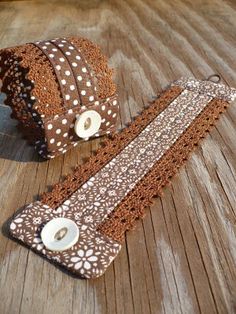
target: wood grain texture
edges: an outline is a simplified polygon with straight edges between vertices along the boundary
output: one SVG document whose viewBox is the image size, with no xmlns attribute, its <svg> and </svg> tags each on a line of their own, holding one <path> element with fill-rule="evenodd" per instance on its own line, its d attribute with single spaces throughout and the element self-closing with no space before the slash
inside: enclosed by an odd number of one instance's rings
<svg viewBox="0 0 236 314">
<path fill-rule="evenodd" d="M 80 280 L 68 276 L 35 254 L 4 236 L 5 228 L 0 236 L 0 314 L 55 313 L 59 314 L 70 313 L 123 313 L 127 314 L 136 313 L 236 313 L 236 157 L 236 133 L 235 129 L 236 106 L 232 105 L 223 116 L 170 186 L 165 189 L 164 197 L 155 199 L 145 219 L 137 223 L 137 228 L 127 234 L 127 239 L 120 254 L 102 278 L 90 281 Z M 0 48 L 41 39 L 79 34 L 87 37 L 101 45 L 103 52 L 110 57 L 110 64 L 116 68 L 116 78 L 121 106 L 120 113 L 121 126 L 125 126 L 149 100 L 171 81 L 180 77 L 192 75 L 202 79 L 215 72 L 220 74 L 226 84 L 236 87 L 236 1 L 228 0 L 182 0 L 137 0 L 95 1 L 32 1 L 0 2 Z M 28 146 L 16 129 L 16 123 L 9 119 L 10 109 L 0 104 L 0 220 L 2 224 L 18 209 L 35 199 L 51 185 L 61 180 L 62 176 L 72 171 L 71 167 L 90 155 L 99 145 L 100 139 L 85 143 L 54 160 L 42 162 L 32 148 Z"/>
</svg>

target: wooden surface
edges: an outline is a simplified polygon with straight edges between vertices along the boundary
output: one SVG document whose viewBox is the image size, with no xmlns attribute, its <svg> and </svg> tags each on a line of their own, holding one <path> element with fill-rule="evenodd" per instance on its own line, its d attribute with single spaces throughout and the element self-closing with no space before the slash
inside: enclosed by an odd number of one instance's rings
<svg viewBox="0 0 236 314">
<path fill-rule="evenodd" d="M 135 231 L 130 232 L 120 254 L 102 278 L 91 281 L 79 280 L 68 276 L 35 254 L 4 236 L 5 228 L 0 236 L 0 314 L 27 313 L 87 313 L 146 313 L 236 313 L 236 205 L 236 133 L 235 129 L 236 105 L 232 105 L 174 180 L 172 186 L 165 189 L 164 197 L 155 200 L 145 219 L 138 223 Z M 123 126 L 159 91 L 169 82 L 182 76 L 193 75 L 201 79 L 215 72 L 219 73 L 227 84 L 236 87 L 236 1 L 204 0 L 176 0 L 144 1 L 138 0 L 118 1 L 52 1 L 38 2 L 30 1 L 0 2 L 0 48 L 40 39 L 79 34 L 87 37 L 101 45 L 103 50 L 110 58 L 110 64 L 115 67 L 121 107 L 120 115 Z M 16 123 L 9 119 L 9 108 L 0 105 L 0 217 L 1 225 L 18 209 L 34 200 L 52 184 L 57 182 L 64 174 L 72 172 L 71 168 L 98 147 L 99 140 L 83 144 L 54 160 L 42 162 L 32 148 L 27 145 L 15 128 Z"/>
</svg>

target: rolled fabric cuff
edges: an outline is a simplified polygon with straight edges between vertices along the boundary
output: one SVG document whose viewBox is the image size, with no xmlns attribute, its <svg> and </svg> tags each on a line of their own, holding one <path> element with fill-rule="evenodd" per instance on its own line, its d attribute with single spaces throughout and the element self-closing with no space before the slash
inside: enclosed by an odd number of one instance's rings
<svg viewBox="0 0 236 314">
<path fill-rule="evenodd" d="M 0 79 L 2 83 L 1 91 L 6 94 L 5 104 L 10 106 L 12 110 L 12 117 L 18 120 L 20 128 L 25 136 L 43 158 L 52 158 L 67 151 L 71 147 L 75 146 L 82 140 L 87 140 L 92 137 L 98 137 L 116 130 L 119 110 L 115 85 L 112 80 L 113 70 L 108 67 L 107 60 L 98 46 L 86 39 L 72 37 L 51 39 L 0 50 Z M 79 116 L 89 110 L 96 111 L 100 118 L 101 122 L 95 129 L 92 115 L 85 128 L 90 128 L 89 137 L 80 137 L 80 132 L 75 131 L 74 126 Z"/>
</svg>

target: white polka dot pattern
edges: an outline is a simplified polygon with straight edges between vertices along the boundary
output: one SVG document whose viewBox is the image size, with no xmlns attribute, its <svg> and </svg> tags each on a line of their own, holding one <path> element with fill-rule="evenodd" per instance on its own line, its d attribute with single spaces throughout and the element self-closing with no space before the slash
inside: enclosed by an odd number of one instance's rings
<svg viewBox="0 0 236 314">
<path fill-rule="evenodd" d="M 35 45 L 41 49 L 48 58 L 52 65 L 56 74 L 60 88 L 63 101 L 65 108 L 69 108 L 72 107 L 71 100 L 72 99 L 78 99 L 78 91 L 74 89 L 75 90 L 71 90 L 70 87 L 71 86 L 76 84 L 73 75 L 71 75 L 71 69 L 70 64 L 66 58 L 61 50 L 57 47 L 55 45 L 57 41 L 52 42 L 50 41 L 44 42 L 46 41 L 41 41 L 43 42 L 39 42 Z M 54 51 L 54 54 L 50 53 Z"/>
<path fill-rule="evenodd" d="M 102 124 L 95 136 L 96 137 L 106 134 L 113 130 L 116 124 L 118 115 L 117 96 L 115 95 L 106 99 L 98 99 L 96 91 L 95 77 L 88 63 L 79 49 L 66 39 L 57 38 L 52 40 L 44 41 L 40 41 L 34 44 L 42 51 L 49 60 L 55 72 L 60 89 L 64 105 L 66 111 L 62 114 L 57 114 L 52 118 L 41 116 L 38 122 L 44 130 L 45 135 L 45 139 L 41 139 L 40 143 L 36 144 L 37 149 L 41 155 L 47 158 L 53 158 L 57 155 L 66 152 L 71 146 L 75 146 L 81 139 L 75 134 L 74 127 L 76 118 L 76 114 L 80 114 L 87 110 L 95 110 L 102 116 Z M 33 107 L 36 109 L 35 118 L 37 117 L 37 108 Z M 36 101 L 33 97 L 30 101 Z M 87 138 L 82 140 L 89 140 Z"/>
<path fill-rule="evenodd" d="M 107 100 L 107 99 L 100 103 L 96 101 L 91 105 L 87 107 L 83 106 L 82 108 L 78 107 L 74 107 L 70 109 L 63 115 L 58 115 L 52 119 L 45 119 L 44 123 L 45 125 L 45 134 L 47 142 L 48 149 L 53 155 L 57 155 L 59 153 L 63 153 L 62 149 L 59 152 L 57 143 L 60 142 L 63 144 L 67 144 L 67 148 L 64 152 L 68 149 L 75 143 L 82 140 L 76 135 L 74 130 L 74 126 L 76 119 L 76 115 L 88 110 L 94 110 L 99 113 L 102 119 L 101 124 L 100 130 L 96 133 L 95 137 L 103 135 L 110 131 L 114 130 L 117 123 L 117 117 L 119 112 L 119 108 L 116 99 L 116 95 Z M 50 138 L 54 140 L 53 142 L 50 142 Z M 42 150 L 41 146 L 39 149 Z"/>
<path fill-rule="evenodd" d="M 78 99 L 81 104 L 85 104 L 91 102 L 98 99 L 95 89 L 96 88 L 93 76 L 91 75 L 91 71 L 87 62 L 84 58 L 79 50 L 71 43 L 65 39 L 54 39 L 56 40 L 38 42 L 34 45 L 37 45 L 49 59 L 55 71 L 64 101 L 66 108 L 71 107 L 77 104 Z"/>
<path fill-rule="evenodd" d="M 92 102 L 95 98 L 97 101 L 98 97 L 95 91 L 95 84 L 94 79 L 91 74 L 91 70 L 88 63 L 85 59 L 80 50 L 76 48 L 73 44 L 65 39 L 57 39 L 54 43 L 61 51 L 64 55 L 70 65 L 71 71 L 65 71 L 65 74 L 67 77 L 72 76 L 74 77 L 75 83 L 70 86 L 70 90 L 75 90 L 75 86 L 77 86 L 77 92 L 80 94 L 78 98 L 80 98 L 82 104 L 87 104 L 85 103 Z"/>
</svg>

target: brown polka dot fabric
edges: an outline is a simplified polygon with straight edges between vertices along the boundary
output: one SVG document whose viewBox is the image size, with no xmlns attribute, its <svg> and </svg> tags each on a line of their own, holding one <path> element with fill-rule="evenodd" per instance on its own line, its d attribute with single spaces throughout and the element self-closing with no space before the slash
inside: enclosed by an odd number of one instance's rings
<svg viewBox="0 0 236 314">
<path fill-rule="evenodd" d="M 107 59 L 102 54 L 100 48 L 86 39 L 80 38 L 58 38 L 50 40 L 40 41 L 16 47 L 0 50 L 0 78 L 2 82 L 2 91 L 8 95 L 4 103 L 12 108 L 12 118 L 19 120 L 19 127 L 25 136 L 43 158 L 53 158 L 58 155 L 64 153 L 70 148 L 77 145 L 80 141 L 110 133 L 116 129 L 118 114 L 118 104 L 115 85 L 112 80 L 112 70 L 108 68 Z M 74 128 L 75 122 L 87 110 L 96 111 L 100 116 L 101 123 L 94 133 L 88 137 L 80 137 Z"/>
<path fill-rule="evenodd" d="M 150 203 L 153 196 L 160 195 L 163 187 L 169 182 L 171 178 L 184 163 L 200 140 L 215 122 L 231 101 L 236 100 L 236 89 L 219 84 L 201 81 L 190 78 L 176 81 L 147 109 L 127 128 L 107 141 L 105 147 L 101 148 L 85 165 L 78 168 L 60 184 L 55 185 L 52 191 L 44 195 L 41 200 L 27 206 L 13 219 L 10 226 L 11 234 L 38 253 L 62 266 L 72 273 L 85 278 L 95 278 L 103 274 L 120 251 L 125 232 L 134 227 L 136 221 L 144 216 L 144 210 Z M 63 217 L 68 219 L 76 225 L 80 231 L 79 237 L 73 245 L 68 248 L 58 252 L 48 248 L 43 239 L 41 233 L 47 223 L 55 222 L 54 219 Z"/>
<path fill-rule="evenodd" d="M 52 119 L 44 119 L 44 126 L 46 130 L 46 137 L 47 147 L 52 153 L 56 153 L 58 149 L 58 151 L 63 153 L 66 151 L 65 147 L 68 147 L 68 143 L 75 146 L 78 144 L 77 136 L 74 130 L 74 127 L 77 114 L 81 114 L 86 111 L 87 111 L 87 107 L 78 108 L 78 106 L 73 107 L 63 114 L 57 115 Z M 104 100 L 103 102 L 93 103 L 89 106 L 89 110 L 94 110 L 99 113 L 102 119 L 101 126 L 99 132 L 94 135 L 97 137 L 106 133 L 110 133 L 110 131 L 115 129 L 119 110 L 118 108 L 116 96 L 112 97 Z"/>
</svg>

